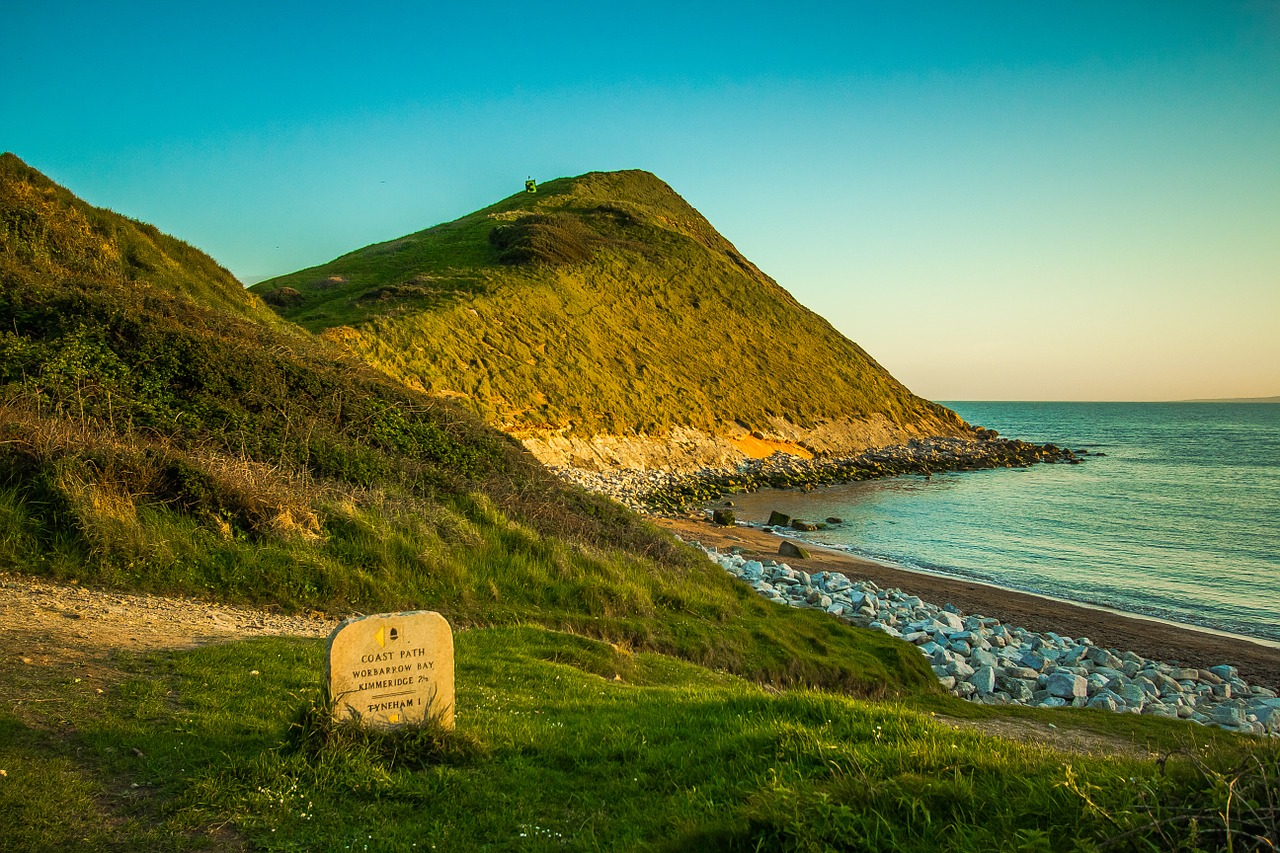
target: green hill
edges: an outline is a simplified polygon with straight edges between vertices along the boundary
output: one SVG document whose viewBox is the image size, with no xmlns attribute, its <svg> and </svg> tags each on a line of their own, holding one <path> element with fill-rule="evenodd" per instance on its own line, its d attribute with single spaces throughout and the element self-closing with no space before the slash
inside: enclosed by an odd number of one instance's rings
<svg viewBox="0 0 1280 853">
<path fill-rule="evenodd" d="M 954 434 L 966 428 L 952 412 L 913 395 L 870 357 L 748 261 L 694 209 L 661 180 L 644 171 L 622 171 L 555 180 L 452 222 L 345 255 L 326 264 L 258 284 L 253 289 L 285 317 L 339 342 L 386 373 L 433 395 L 465 397 L 487 420 L 521 437 L 662 436 L 679 429 L 740 438 L 772 439 L 826 450 L 922 434 Z"/>
<path fill-rule="evenodd" d="M 152 226 L 87 204 L 10 153 L 0 154 L 0 271 L 10 280 L 60 280 L 77 277 L 124 285 L 144 283 L 182 294 L 205 305 L 262 321 L 274 316 L 259 299 L 246 291 L 233 275 L 206 254 Z"/>
<path fill-rule="evenodd" d="M 304 333 L 255 319 L 256 296 L 239 299 L 213 260 L 138 223 L 83 204 L 10 156 L 0 177 L 4 229 L 0 249 L 0 568 L 136 589 L 171 591 L 345 613 L 428 607 L 459 624 L 537 624 L 676 655 L 771 682 L 820 684 L 873 695 L 934 683 L 918 654 L 875 633 L 851 630 L 826 617 L 767 605 L 694 552 L 616 504 L 560 482 L 511 439 L 452 402 L 414 392 Z"/>
</svg>

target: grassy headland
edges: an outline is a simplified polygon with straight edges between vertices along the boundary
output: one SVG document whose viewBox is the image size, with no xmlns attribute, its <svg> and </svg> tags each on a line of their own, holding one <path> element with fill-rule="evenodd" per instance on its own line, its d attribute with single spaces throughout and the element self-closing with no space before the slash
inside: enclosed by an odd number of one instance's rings
<svg viewBox="0 0 1280 853">
<path fill-rule="evenodd" d="M 0 273 L 9 281 L 59 281 L 75 278 L 116 284 L 127 289 L 130 285 L 146 283 L 228 313 L 283 329 L 263 302 L 245 290 L 232 274 L 203 252 L 182 241 L 160 232 L 156 227 L 86 203 L 10 153 L 0 154 Z"/>
<path fill-rule="evenodd" d="M 772 435 L 783 424 L 806 428 L 834 421 L 876 421 L 924 434 L 963 431 L 961 420 L 940 406 L 914 396 L 860 348 L 798 302 L 745 258 L 670 187 L 648 172 L 622 171 L 555 180 L 449 223 L 345 255 L 323 265 L 258 284 L 253 288 L 284 316 L 343 345 L 388 374 L 434 395 L 462 397 L 489 421 L 518 434 L 548 432 L 570 435 L 664 435 L 677 426 L 721 434 L 729 428 Z"/>
</svg>

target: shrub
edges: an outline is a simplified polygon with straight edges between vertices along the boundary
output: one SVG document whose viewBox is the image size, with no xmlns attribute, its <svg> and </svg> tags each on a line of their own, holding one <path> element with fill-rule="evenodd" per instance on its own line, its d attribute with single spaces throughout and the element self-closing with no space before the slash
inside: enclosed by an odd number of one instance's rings
<svg viewBox="0 0 1280 853">
<path fill-rule="evenodd" d="M 498 259 L 500 263 L 513 266 L 540 264 L 551 266 L 570 265 L 589 261 L 593 254 L 593 248 L 598 241 L 597 235 L 578 217 L 558 214 L 535 214 L 522 217 L 510 224 L 497 226 L 489 233 L 489 241 L 499 252 Z"/>
<path fill-rule="evenodd" d="M 284 308 L 296 307 L 304 302 L 305 298 L 301 292 L 294 288 L 285 286 L 271 291 L 263 296 L 264 301 L 273 306 Z"/>
</svg>

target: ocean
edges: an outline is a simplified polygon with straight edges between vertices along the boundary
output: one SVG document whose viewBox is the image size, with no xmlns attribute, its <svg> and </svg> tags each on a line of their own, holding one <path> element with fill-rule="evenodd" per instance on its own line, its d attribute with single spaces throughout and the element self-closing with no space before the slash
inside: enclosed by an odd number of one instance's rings
<svg viewBox="0 0 1280 853">
<path fill-rule="evenodd" d="M 972 424 L 999 430 L 1003 436 L 1091 451 L 1083 463 L 897 478 L 821 488 L 811 492 L 772 490 L 733 496 L 739 520 L 764 522 L 773 508 L 813 522 L 837 515 L 844 523 L 799 537 L 900 567 L 983 581 L 1005 587 L 1280 642 L 1280 404 L 945 402 Z"/>
</svg>

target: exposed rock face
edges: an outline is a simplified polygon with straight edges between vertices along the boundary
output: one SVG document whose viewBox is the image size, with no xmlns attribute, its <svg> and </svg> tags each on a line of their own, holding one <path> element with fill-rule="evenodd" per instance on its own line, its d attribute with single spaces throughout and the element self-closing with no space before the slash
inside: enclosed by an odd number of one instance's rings
<svg viewBox="0 0 1280 853">
<path fill-rule="evenodd" d="M 692 503 L 706 502 L 739 491 L 754 491 L 760 488 L 810 488 L 820 485 L 906 475 L 1006 467 L 1022 467 L 1038 463 L 1079 463 L 1088 452 L 1004 439 L 974 441 L 955 438 L 912 439 L 904 445 L 880 448 L 843 456 L 825 454 L 807 457 L 778 453 L 764 459 L 745 459 L 734 465 L 709 466 L 685 472 L 664 469 L 648 470 L 625 469 L 600 471 L 573 466 L 553 467 L 553 471 L 566 480 L 613 498 L 643 512 L 679 512 Z"/>
<path fill-rule="evenodd" d="M 552 467 L 570 467 L 587 471 L 606 472 L 623 470 L 644 471 L 693 472 L 707 467 L 730 468 L 745 460 L 765 458 L 779 451 L 803 459 L 819 454 L 848 454 L 875 448 L 905 444 L 913 438 L 938 435 L 968 437 L 967 431 L 941 421 L 924 423 L 908 428 L 895 425 L 881 414 L 868 419 L 825 423 L 808 430 L 777 418 L 768 433 L 752 432 L 730 426 L 723 435 L 685 428 L 675 428 L 667 436 L 625 436 L 601 434 L 587 438 L 551 433 L 514 433 L 541 462 Z"/>
</svg>

